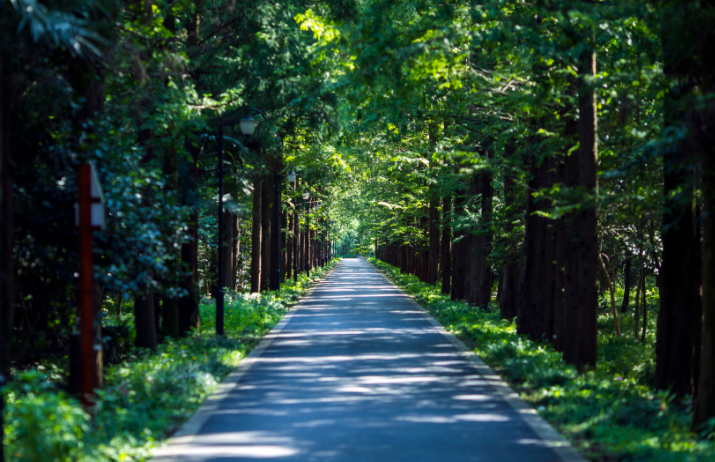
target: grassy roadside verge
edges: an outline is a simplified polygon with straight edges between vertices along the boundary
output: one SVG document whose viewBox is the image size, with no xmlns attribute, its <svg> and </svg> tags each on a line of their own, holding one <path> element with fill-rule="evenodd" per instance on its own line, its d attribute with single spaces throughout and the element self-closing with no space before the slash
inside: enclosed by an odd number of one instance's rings
<svg viewBox="0 0 715 462">
<path fill-rule="evenodd" d="M 285 283 L 280 291 L 249 296 L 244 294 L 228 294 L 225 306 L 225 335 L 222 339 L 213 335 L 215 315 L 213 302 L 204 300 L 200 304 L 202 327 L 200 332 L 188 338 L 163 342 L 156 351 L 133 351 L 128 360 L 107 370 L 105 387 L 99 391 L 95 418 L 91 419 L 83 410 L 78 400 L 62 391 L 53 371 L 35 369 L 21 372 L 6 389 L 8 404 L 5 413 L 6 461 L 138 461 L 150 458 L 152 449 L 178 429 L 220 382 L 282 318 L 291 306 L 336 264 L 336 260 L 324 267 L 311 271 L 311 278 L 301 275 L 298 281 Z"/>
<path fill-rule="evenodd" d="M 627 345 L 614 346 L 613 338 L 605 335 L 599 336 L 599 365 L 596 370 L 580 374 L 573 368 L 561 362 L 561 355 L 545 343 L 535 342 L 517 334 L 513 322 L 499 319 L 498 310 L 484 311 L 462 302 L 454 302 L 439 293 L 439 287 L 420 282 L 414 275 L 400 274 L 399 269 L 370 257 L 368 260 L 430 312 L 443 326 L 466 343 L 526 401 L 530 404 L 586 457 L 594 461 L 702 461 L 715 460 L 715 445 L 712 438 L 699 438 L 689 431 L 691 413 L 689 403 L 674 402 L 665 393 L 652 391 L 637 374 L 624 375 L 623 371 L 636 366 L 638 354 L 624 354 Z"/>
</svg>

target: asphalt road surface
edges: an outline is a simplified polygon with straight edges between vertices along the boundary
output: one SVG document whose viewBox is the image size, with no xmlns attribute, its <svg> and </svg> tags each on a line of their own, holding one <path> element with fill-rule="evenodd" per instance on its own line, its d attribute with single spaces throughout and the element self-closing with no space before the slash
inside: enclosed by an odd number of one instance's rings
<svg viewBox="0 0 715 462">
<path fill-rule="evenodd" d="M 327 462 L 426 462 L 487 461 L 542 462 L 564 460 L 546 444 L 478 371 L 402 292 L 362 258 L 343 260 L 298 308 L 268 346 L 189 437 L 172 443 L 154 460 L 158 462 L 238 461 Z"/>
</svg>

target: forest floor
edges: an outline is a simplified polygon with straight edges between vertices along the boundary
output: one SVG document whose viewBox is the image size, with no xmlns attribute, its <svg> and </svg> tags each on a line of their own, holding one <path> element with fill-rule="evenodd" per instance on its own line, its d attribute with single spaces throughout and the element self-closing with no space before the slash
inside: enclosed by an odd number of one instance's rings
<svg viewBox="0 0 715 462">
<path fill-rule="evenodd" d="M 483 310 L 440 294 L 440 285 L 428 285 L 412 275 L 400 273 L 399 269 L 371 257 L 371 262 L 426 309 L 449 331 L 474 348 L 474 352 L 506 381 L 516 392 L 565 437 L 587 458 L 594 461 L 678 461 L 689 462 L 715 460 L 715 445 L 712 428 L 698 435 L 690 431 L 692 400 L 679 401 L 653 388 L 654 358 L 655 313 L 651 313 L 644 341 L 634 336 L 634 317 L 630 314 L 621 317 L 622 336 L 615 336 L 608 303 L 603 296 L 599 315 L 598 362 L 597 369 L 580 374 L 572 367 L 563 363 L 560 355 L 548 342 L 536 342 L 517 334 L 513 321 L 500 320 L 498 307 Z M 658 304 L 649 294 L 649 303 Z"/>
<path fill-rule="evenodd" d="M 439 326 L 404 293 L 362 258 L 345 259 L 290 313 L 263 344 L 260 356 L 252 357 L 250 368 L 242 371 L 231 389 L 215 400 L 202 425 L 191 425 L 193 432 L 180 432 L 182 436 L 162 450 L 156 462 L 188 462 L 228 460 L 337 461 L 397 461 L 429 462 L 472 461 L 527 461 L 584 460 L 563 440 L 538 417 L 524 418 L 523 410 L 500 393 L 500 389 L 439 330 Z"/>
<path fill-rule="evenodd" d="M 283 285 L 281 291 L 250 295 L 237 293 L 228 293 L 225 305 L 225 337 L 214 335 L 215 305 L 212 300 L 203 299 L 200 304 L 201 330 L 188 338 L 164 340 L 155 351 L 130 349 L 120 364 L 106 366 L 105 387 L 97 391 L 97 402 L 93 419 L 86 413 L 76 397 L 64 392 L 68 363 L 67 358 L 59 358 L 34 369 L 19 371 L 7 388 L 7 407 L 5 413 L 5 460 L 21 462 L 54 461 L 141 461 L 151 457 L 153 449 L 178 429 L 196 410 L 218 385 L 283 317 L 290 307 L 335 265 L 335 260 L 324 267 L 315 269 L 309 278 L 302 274 L 297 282 L 291 281 Z M 130 340 L 133 334 L 131 307 L 124 307 L 127 314 L 118 319 L 107 316 L 105 323 L 122 321 L 129 328 Z"/>
</svg>

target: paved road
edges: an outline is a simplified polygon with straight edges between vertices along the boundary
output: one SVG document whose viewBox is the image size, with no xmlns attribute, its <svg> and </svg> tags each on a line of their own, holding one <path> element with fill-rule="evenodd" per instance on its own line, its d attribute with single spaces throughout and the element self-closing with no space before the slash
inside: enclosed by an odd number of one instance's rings
<svg viewBox="0 0 715 462">
<path fill-rule="evenodd" d="M 534 461 L 543 462 L 560 460 L 450 342 L 426 318 L 405 295 L 363 259 L 344 259 L 293 315 L 283 329 L 206 421 L 189 445 L 175 445 L 155 460 L 188 462 L 269 460 L 282 461 L 371 462 Z"/>
</svg>

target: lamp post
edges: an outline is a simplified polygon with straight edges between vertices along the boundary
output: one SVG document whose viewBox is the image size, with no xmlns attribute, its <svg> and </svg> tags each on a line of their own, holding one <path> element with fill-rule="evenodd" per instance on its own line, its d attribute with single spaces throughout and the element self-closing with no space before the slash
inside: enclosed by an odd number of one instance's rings
<svg viewBox="0 0 715 462">
<path fill-rule="evenodd" d="M 298 234 L 297 211 L 294 211 L 293 224 L 294 224 L 293 235 L 293 277 L 295 282 L 297 282 L 298 265 L 297 258 L 297 238 Z M 295 171 L 291 170 L 287 176 L 288 183 L 293 183 L 294 191 L 297 187 Z"/>
<path fill-rule="evenodd" d="M 220 123 L 218 138 L 219 161 L 218 178 L 219 195 L 218 218 L 218 284 L 216 304 L 216 335 L 224 335 L 224 303 L 223 248 L 223 125 Z"/>
<path fill-rule="evenodd" d="M 310 244 L 310 228 L 308 211 L 309 211 L 309 202 L 310 195 L 307 189 L 302 193 L 302 198 L 304 199 L 306 206 L 306 247 L 304 251 L 305 253 L 305 267 L 306 275 L 309 276 L 310 270 L 309 253 L 308 249 Z"/>
</svg>

